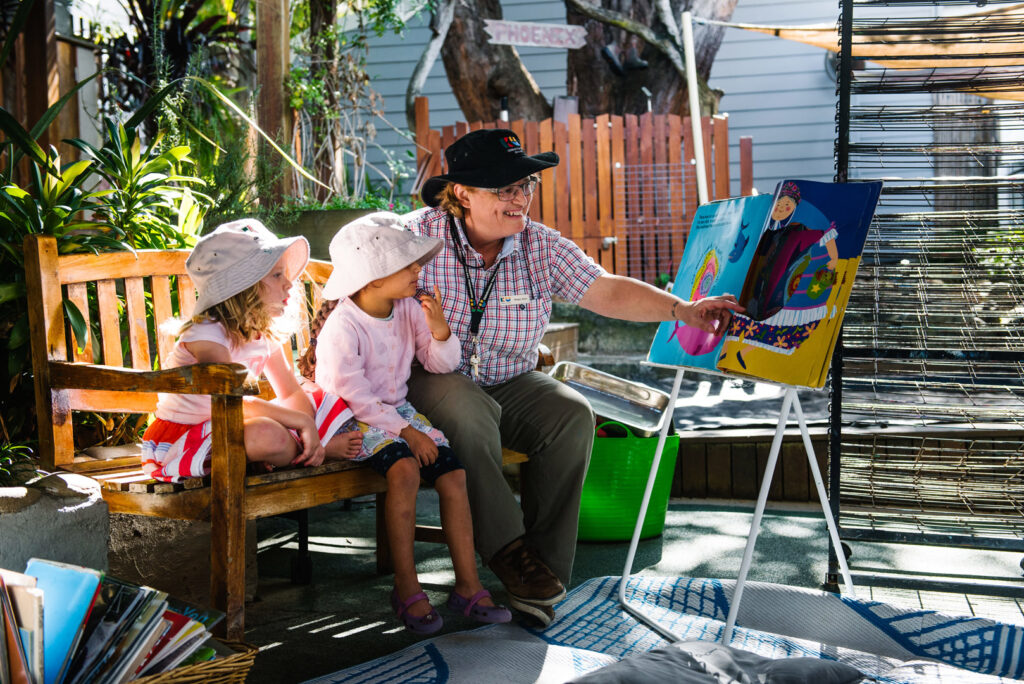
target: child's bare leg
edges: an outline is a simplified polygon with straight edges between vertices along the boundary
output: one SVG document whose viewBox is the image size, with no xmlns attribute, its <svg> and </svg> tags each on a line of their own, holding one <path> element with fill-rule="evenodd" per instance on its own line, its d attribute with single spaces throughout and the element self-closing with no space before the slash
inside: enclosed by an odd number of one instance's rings
<svg viewBox="0 0 1024 684">
<path fill-rule="evenodd" d="M 399 596 L 403 601 L 422 590 L 415 570 L 414 549 L 416 496 L 420 483 L 419 462 L 414 458 L 399 458 L 388 470 L 386 476 L 388 488 L 385 500 L 385 518 L 395 577 L 395 587 Z M 408 610 L 409 614 L 416 617 L 427 615 L 431 609 L 429 602 L 421 600 L 412 605 Z"/>
<path fill-rule="evenodd" d="M 276 467 L 289 465 L 299 452 L 298 444 L 290 432 L 281 424 L 269 418 L 263 417 L 257 417 L 244 422 L 244 442 L 248 461 L 264 462 Z"/>
<path fill-rule="evenodd" d="M 325 446 L 325 457 L 329 460 L 348 460 L 359 456 L 362 439 L 362 434 L 359 430 L 354 430 L 349 432 L 343 432 L 335 433 L 330 439 Z"/>
<path fill-rule="evenodd" d="M 438 477 L 434 485 L 439 497 L 440 511 L 443 529 L 452 560 L 456 580 L 455 591 L 465 598 L 471 597 L 483 588 L 478 576 L 473 538 L 471 514 L 467 495 L 465 471 L 460 468 L 446 473 Z M 484 606 L 495 606 L 491 599 L 485 598 L 478 603 Z"/>
</svg>

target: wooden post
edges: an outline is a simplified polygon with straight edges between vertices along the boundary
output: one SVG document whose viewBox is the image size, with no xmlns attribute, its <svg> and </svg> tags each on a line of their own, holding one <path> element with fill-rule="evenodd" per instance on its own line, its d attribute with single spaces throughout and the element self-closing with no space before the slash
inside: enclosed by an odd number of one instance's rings
<svg viewBox="0 0 1024 684">
<path fill-rule="evenodd" d="M 729 162 L 728 119 L 728 115 L 716 115 L 713 119 L 714 151 L 714 199 L 726 199 L 731 196 Z"/>
<path fill-rule="evenodd" d="M 752 146 L 752 136 L 741 136 L 739 142 L 740 164 L 740 194 L 743 196 L 749 196 L 753 194 Z"/>
<path fill-rule="evenodd" d="M 284 82 L 289 70 L 289 13 L 287 0 L 262 0 L 256 3 L 257 71 L 258 94 L 257 121 L 260 128 L 276 142 L 290 140 L 284 89 Z M 290 173 L 285 172 L 275 184 L 268 200 L 279 203 L 290 190 Z M 261 145 L 263 155 L 277 154 L 265 145 Z"/>
<path fill-rule="evenodd" d="M 43 115 L 48 108 L 60 99 L 60 91 L 54 8 L 54 0 L 35 0 L 30 11 L 23 31 L 24 41 L 23 81 L 25 90 L 26 120 L 26 128 L 31 128 Z M 40 137 L 37 142 L 45 150 L 49 144 L 57 144 L 55 126 L 51 125 Z"/>
<path fill-rule="evenodd" d="M 429 101 L 428 97 L 420 96 L 415 99 L 414 106 L 415 127 L 416 161 L 417 172 L 424 167 L 433 152 L 429 145 L 429 136 L 430 124 Z M 414 192 L 419 190 L 415 187 Z"/>
</svg>

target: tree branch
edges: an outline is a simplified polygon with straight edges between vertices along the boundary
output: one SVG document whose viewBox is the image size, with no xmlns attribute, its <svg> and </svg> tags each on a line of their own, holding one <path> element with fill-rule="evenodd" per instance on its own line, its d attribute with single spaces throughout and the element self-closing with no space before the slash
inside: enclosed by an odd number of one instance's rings
<svg viewBox="0 0 1024 684">
<path fill-rule="evenodd" d="M 440 6 L 432 18 L 431 25 L 433 36 L 425 47 L 410 77 L 407 87 L 405 104 L 407 124 L 410 130 L 415 130 L 415 115 L 414 111 L 416 98 L 420 96 L 426 80 L 441 51 L 454 17 L 455 0 L 443 0 Z"/>
<path fill-rule="evenodd" d="M 620 28 L 636 35 L 660 51 L 668 58 L 679 75 L 685 80 L 686 75 L 684 62 L 681 47 L 681 40 L 678 33 L 668 40 L 659 36 L 649 27 L 633 20 L 625 15 L 594 4 L 586 0 L 566 0 L 567 3 L 582 14 L 608 25 Z"/>
</svg>

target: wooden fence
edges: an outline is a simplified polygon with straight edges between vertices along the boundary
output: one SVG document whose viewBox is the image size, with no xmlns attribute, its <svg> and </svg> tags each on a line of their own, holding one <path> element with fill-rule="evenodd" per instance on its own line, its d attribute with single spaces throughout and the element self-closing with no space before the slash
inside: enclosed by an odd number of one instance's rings
<svg viewBox="0 0 1024 684">
<path fill-rule="evenodd" d="M 514 130 L 520 137 L 527 155 L 554 150 L 562 159 L 557 167 L 541 172 L 541 187 L 530 208 L 530 218 L 556 229 L 573 240 L 610 272 L 656 283 L 663 276 L 674 277 L 697 202 L 696 177 L 690 119 L 671 114 L 603 115 L 591 119 L 569 114 L 567 121 L 461 122 L 438 130 L 430 128 L 428 99 L 421 96 L 416 102 L 417 181 L 413 190 L 416 195 L 424 179 L 444 172 L 443 151 L 451 142 L 473 129 L 505 127 Z M 740 139 L 740 180 L 738 189 L 729 177 L 728 115 L 701 118 L 709 199 L 726 199 L 735 190 L 744 195 L 752 194 L 752 141 L 748 136 Z"/>
</svg>

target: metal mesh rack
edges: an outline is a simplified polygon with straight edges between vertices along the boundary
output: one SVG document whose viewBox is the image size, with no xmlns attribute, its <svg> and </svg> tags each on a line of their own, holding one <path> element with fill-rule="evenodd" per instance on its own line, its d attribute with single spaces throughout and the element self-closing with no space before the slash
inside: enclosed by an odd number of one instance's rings
<svg viewBox="0 0 1024 684">
<path fill-rule="evenodd" d="M 984 18 L 968 15 L 978 10 L 974 1 L 841 0 L 839 104 L 837 110 L 837 181 L 884 180 L 885 185 L 847 310 L 841 340 L 834 355 L 831 384 L 830 497 L 843 540 L 949 545 L 970 548 L 1024 551 L 1024 103 L 998 99 L 1024 84 L 1024 25 L 1012 3 L 987 2 Z M 938 583 L 945 587 L 997 594 L 1024 589 L 1024 583 L 980 583 L 977 578 Z M 854 59 L 862 45 L 891 45 L 885 65 Z M 836 584 L 837 562 L 831 549 L 828 584 Z M 882 575 L 861 576 L 873 583 L 886 584 Z"/>
<path fill-rule="evenodd" d="M 652 163 L 648 164 L 625 164 L 616 172 L 614 189 L 617 206 L 625 207 L 623 213 L 616 217 L 617 233 L 626 236 L 628 274 L 648 282 L 656 282 L 662 274 L 674 279 L 683 244 L 688 234 L 692 217 L 687 215 L 683 197 L 672 190 L 684 187 L 684 168 L 682 164 Z"/>
</svg>

